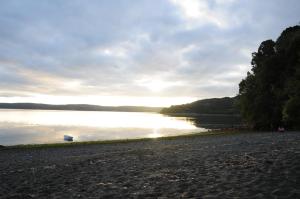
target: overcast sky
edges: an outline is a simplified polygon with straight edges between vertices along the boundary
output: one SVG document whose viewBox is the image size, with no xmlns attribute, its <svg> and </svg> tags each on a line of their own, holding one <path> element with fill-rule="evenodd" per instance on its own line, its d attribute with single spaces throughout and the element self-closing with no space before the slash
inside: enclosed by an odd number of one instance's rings
<svg viewBox="0 0 300 199">
<path fill-rule="evenodd" d="M 266 39 L 276 39 L 286 27 L 297 25 L 300 20 L 300 0 L 294 0 L 115 0 L 111 1 L 107 0 L 2 0 L 0 4 L 0 102 L 80 103 L 86 103 L 106 105 L 135 105 L 164 106 L 189 102 L 198 99 L 236 95 L 238 91 L 238 84 L 250 68 L 251 53 L 257 50 L 259 44 Z"/>
</svg>

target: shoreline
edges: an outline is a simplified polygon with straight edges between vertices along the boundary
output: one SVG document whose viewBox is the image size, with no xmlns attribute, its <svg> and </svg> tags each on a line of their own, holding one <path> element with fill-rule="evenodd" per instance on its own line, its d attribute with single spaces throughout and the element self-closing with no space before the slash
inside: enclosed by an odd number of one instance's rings
<svg viewBox="0 0 300 199">
<path fill-rule="evenodd" d="M 10 145 L 6 146 L 4 145 L 0 145 L 0 150 L 18 149 L 35 148 L 43 148 L 68 147 L 72 147 L 88 145 L 95 145 L 116 144 L 124 144 L 134 142 L 140 142 L 158 140 L 156 141 L 163 140 L 170 140 L 184 138 L 189 138 L 207 136 L 228 135 L 235 134 L 248 133 L 251 131 L 249 130 L 242 130 L 244 131 L 238 130 L 233 130 L 229 131 L 221 130 L 209 130 L 211 131 L 203 132 L 198 132 L 186 134 L 170 136 L 166 136 L 154 138 L 139 138 L 127 139 L 105 140 L 88 141 L 76 142 L 72 142 L 54 143 L 32 144 L 26 144 Z M 260 132 L 253 132 L 256 133 L 262 133 Z"/>
</svg>

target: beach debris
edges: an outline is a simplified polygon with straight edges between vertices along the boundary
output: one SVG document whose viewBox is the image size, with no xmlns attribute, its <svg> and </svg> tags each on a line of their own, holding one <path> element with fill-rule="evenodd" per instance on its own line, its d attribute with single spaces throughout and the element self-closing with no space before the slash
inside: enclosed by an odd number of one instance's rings
<svg viewBox="0 0 300 199">
<path fill-rule="evenodd" d="M 56 165 L 48 165 L 43 167 L 45 169 L 55 169 L 56 167 Z"/>
<path fill-rule="evenodd" d="M 32 167 L 31 170 L 33 178 L 33 182 L 36 182 L 36 177 L 35 172 L 36 174 L 36 168 Z"/>
<path fill-rule="evenodd" d="M 68 135 L 64 135 L 64 141 L 73 141 L 73 137 Z"/>
<path fill-rule="evenodd" d="M 108 186 L 114 184 L 110 182 L 104 183 L 105 182 L 100 182 L 95 185 L 102 186 Z"/>
</svg>

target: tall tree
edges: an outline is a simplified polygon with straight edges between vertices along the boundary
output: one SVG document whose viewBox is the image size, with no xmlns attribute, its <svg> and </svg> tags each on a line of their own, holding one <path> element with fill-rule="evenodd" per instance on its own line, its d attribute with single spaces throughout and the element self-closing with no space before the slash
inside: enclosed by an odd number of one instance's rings
<svg viewBox="0 0 300 199">
<path fill-rule="evenodd" d="M 285 124 L 290 127 L 297 127 L 297 124 L 300 124 L 300 91 L 300 38 L 300 26 L 296 26 L 285 29 L 277 40 L 278 41 L 267 40 L 261 43 L 257 52 L 253 53 L 251 62 L 252 66 L 251 72 L 247 72 L 247 77 L 240 82 L 239 86 L 240 106 L 242 115 L 249 125 L 257 129 L 273 129 Z"/>
</svg>

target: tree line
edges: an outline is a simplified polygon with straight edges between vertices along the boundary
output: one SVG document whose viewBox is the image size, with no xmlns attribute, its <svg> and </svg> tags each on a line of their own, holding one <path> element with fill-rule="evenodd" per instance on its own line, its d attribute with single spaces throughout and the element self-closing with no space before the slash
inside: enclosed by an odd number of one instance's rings
<svg viewBox="0 0 300 199">
<path fill-rule="evenodd" d="M 231 98 L 229 97 L 226 97 L 222 98 L 215 98 L 199 100 L 191 103 L 179 105 L 175 105 L 168 108 L 161 109 L 161 113 L 168 114 L 180 113 L 184 113 L 189 114 L 187 113 L 206 114 L 229 114 L 233 115 L 235 114 L 239 114 L 239 110 L 237 106 L 238 98 L 237 100 L 238 97 Z"/>
<path fill-rule="evenodd" d="M 276 41 L 270 40 L 263 41 L 260 45 L 257 51 L 252 54 L 251 71 L 247 73 L 246 78 L 241 81 L 239 85 L 239 106 L 243 117 L 247 124 L 255 129 L 275 129 L 282 126 L 292 129 L 300 129 L 300 26 L 295 26 L 285 29 Z"/>
</svg>

